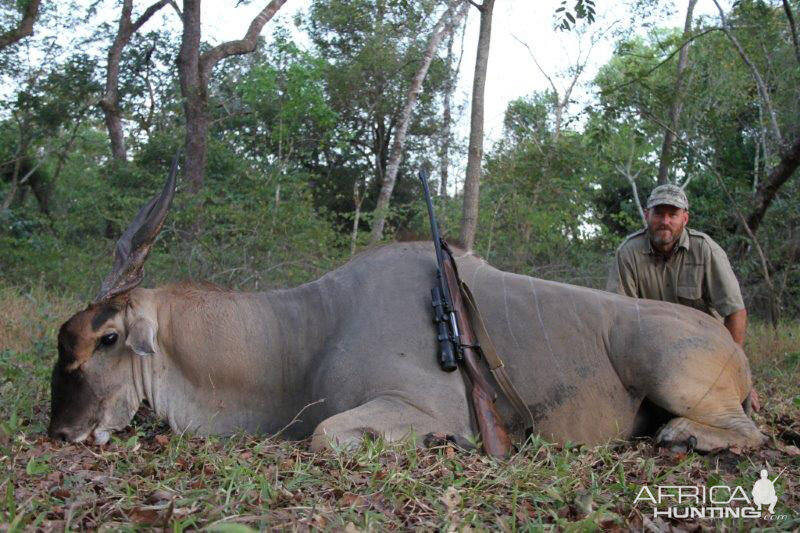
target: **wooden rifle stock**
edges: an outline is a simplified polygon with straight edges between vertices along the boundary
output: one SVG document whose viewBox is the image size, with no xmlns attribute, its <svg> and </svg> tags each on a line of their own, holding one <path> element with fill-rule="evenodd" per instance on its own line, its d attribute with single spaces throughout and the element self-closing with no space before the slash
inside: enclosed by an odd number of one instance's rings
<svg viewBox="0 0 800 533">
<path fill-rule="evenodd" d="M 467 310 L 463 302 L 455 268 L 451 261 L 454 261 L 448 250 L 444 257 L 444 262 L 445 275 L 453 302 L 454 308 L 457 312 L 457 321 L 460 332 L 460 338 L 463 348 L 462 352 L 464 367 L 471 384 L 471 392 L 474 412 L 485 451 L 488 455 L 501 458 L 509 456 L 511 449 L 511 439 L 494 404 L 497 394 L 478 368 L 479 355 L 473 346 L 477 344 L 476 337 L 469 319 Z"/>
</svg>

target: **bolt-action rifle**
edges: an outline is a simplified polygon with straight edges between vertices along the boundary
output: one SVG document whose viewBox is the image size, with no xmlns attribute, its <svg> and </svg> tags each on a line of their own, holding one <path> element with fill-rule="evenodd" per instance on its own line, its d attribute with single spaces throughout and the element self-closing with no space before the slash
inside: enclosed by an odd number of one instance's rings
<svg viewBox="0 0 800 533">
<path fill-rule="evenodd" d="M 457 268 L 449 247 L 440 236 L 428 187 L 428 174 L 424 171 L 419 171 L 419 177 L 422 183 L 429 215 L 437 262 L 436 282 L 431 291 L 434 320 L 437 329 L 438 351 L 438 361 L 442 370 L 449 372 L 456 370 L 461 362 L 471 386 L 470 392 L 475 416 L 486 453 L 496 457 L 508 456 L 511 446 L 510 438 L 494 405 L 497 395 L 478 367 L 480 345 L 479 346 L 462 299 Z"/>
</svg>

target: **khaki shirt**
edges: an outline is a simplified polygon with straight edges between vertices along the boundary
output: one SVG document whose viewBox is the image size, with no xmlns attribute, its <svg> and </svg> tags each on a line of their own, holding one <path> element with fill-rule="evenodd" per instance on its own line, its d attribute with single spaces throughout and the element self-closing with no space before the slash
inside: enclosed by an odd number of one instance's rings
<svg viewBox="0 0 800 533">
<path fill-rule="evenodd" d="M 671 256 L 667 260 L 653 250 L 647 230 L 643 229 L 629 236 L 617 250 L 610 270 L 606 289 L 611 292 L 636 297 L 678 303 L 698 309 L 720 319 L 744 308 L 740 288 L 726 255 L 722 248 L 707 235 L 701 232 L 685 228 Z"/>
</svg>

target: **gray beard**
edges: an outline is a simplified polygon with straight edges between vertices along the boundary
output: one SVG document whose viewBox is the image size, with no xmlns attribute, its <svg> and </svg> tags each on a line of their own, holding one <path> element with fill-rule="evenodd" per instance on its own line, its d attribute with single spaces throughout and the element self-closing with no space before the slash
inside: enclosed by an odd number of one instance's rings
<svg viewBox="0 0 800 533">
<path fill-rule="evenodd" d="M 648 227 L 648 234 L 651 241 L 651 245 L 656 252 L 660 254 L 665 254 L 668 256 L 672 255 L 682 234 L 685 229 L 685 224 L 675 232 L 670 234 L 670 237 L 666 239 L 658 235 L 657 231 L 651 231 Z M 661 250 L 664 248 L 669 248 L 669 250 Z"/>
<path fill-rule="evenodd" d="M 659 248 L 670 244 L 677 241 L 677 235 L 671 234 L 669 238 L 665 239 L 658 235 L 658 233 L 651 233 L 650 237 L 652 242 Z"/>
</svg>

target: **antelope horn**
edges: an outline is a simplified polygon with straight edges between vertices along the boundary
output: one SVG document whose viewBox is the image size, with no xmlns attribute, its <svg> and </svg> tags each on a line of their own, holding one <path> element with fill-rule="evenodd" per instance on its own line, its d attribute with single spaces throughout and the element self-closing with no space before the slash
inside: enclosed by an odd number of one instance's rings
<svg viewBox="0 0 800 533">
<path fill-rule="evenodd" d="M 141 283 L 143 276 L 143 265 L 156 238 L 162 227 L 174 196 L 178 166 L 178 153 L 173 160 L 169 175 L 162 191 L 148 202 L 140 211 L 116 243 L 115 257 L 112 271 L 103 281 L 100 291 L 94 299 L 94 303 L 110 299 L 120 294 L 130 291 Z"/>
</svg>

